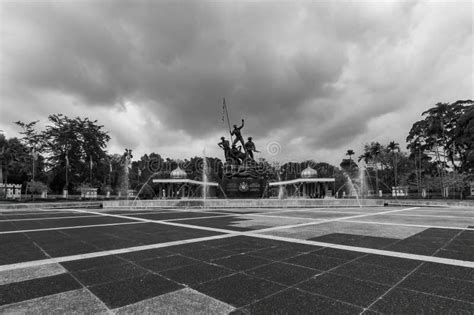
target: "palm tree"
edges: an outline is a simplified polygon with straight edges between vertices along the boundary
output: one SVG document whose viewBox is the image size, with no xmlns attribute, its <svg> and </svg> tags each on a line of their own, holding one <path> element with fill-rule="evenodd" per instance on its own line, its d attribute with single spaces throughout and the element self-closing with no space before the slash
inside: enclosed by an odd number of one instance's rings
<svg viewBox="0 0 474 315">
<path fill-rule="evenodd" d="M 347 150 L 346 155 L 348 155 L 350 160 L 350 165 L 352 165 L 352 161 L 351 156 L 355 154 L 355 153 L 352 149 L 348 149 L 350 150 Z"/>
<path fill-rule="evenodd" d="M 394 185 L 396 188 L 398 180 L 397 179 L 397 171 L 396 156 L 395 151 L 400 151 L 400 148 L 399 143 L 394 142 L 396 141 L 391 141 L 388 145 L 387 147 L 388 151 L 392 153 L 393 160 L 394 178 Z"/>
</svg>

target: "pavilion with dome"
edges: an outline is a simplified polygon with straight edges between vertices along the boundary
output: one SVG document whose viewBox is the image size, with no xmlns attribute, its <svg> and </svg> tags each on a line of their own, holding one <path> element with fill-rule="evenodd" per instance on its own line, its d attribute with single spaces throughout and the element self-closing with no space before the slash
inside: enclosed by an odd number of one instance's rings
<svg viewBox="0 0 474 315">
<path fill-rule="evenodd" d="M 220 186 L 215 182 L 206 182 L 188 179 L 186 171 L 185 171 L 178 166 L 177 168 L 170 172 L 170 178 L 162 179 L 153 179 L 152 182 L 158 185 L 158 196 L 165 198 L 195 197 L 196 195 L 197 188 L 204 186 L 213 187 Z"/>
<path fill-rule="evenodd" d="M 332 198 L 335 190 L 335 178 L 319 178 L 316 170 L 308 166 L 308 167 L 301 172 L 299 178 L 294 179 L 285 181 L 271 182 L 269 184 L 270 187 L 282 187 L 286 191 L 286 195 L 290 197 L 315 198 Z"/>
</svg>

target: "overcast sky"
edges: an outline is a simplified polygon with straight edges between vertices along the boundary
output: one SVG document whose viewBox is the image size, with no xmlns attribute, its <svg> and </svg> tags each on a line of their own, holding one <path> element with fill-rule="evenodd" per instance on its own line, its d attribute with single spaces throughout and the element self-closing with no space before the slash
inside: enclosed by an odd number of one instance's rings
<svg viewBox="0 0 474 315">
<path fill-rule="evenodd" d="M 347 149 L 354 149 L 359 156 L 364 142 L 376 141 L 386 144 L 393 139 L 405 148 L 405 139 L 412 124 L 421 118 L 421 113 L 438 102 L 453 102 L 459 99 L 473 99 L 473 5 L 471 1 L 406 1 L 400 2 L 362 1 L 302 1 L 263 1 L 259 3 L 247 1 L 17 1 L 1 1 L 0 71 L 1 75 L 0 128 L 9 137 L 17 136 L 19 129 L 11 122 L 40 120 L 46 124 L 48 114 L 56 113 L 97 119 L 113 137 L 107 150 L 112 153 L 122 153 L 125 147 L 134 149 L 135 157 L 148 152 L 156 152 L 168 157 L 183 158 L 201 155 L 204 148 L 209 156 L 223 156 L 216 145 L 221 136 L 228 136 L 228 126 L 221 123 L 223 96 L 227 100 L 231 125 L 245 118 L 244 137 L 252 136 L 263 158 L 281 161 L 311 159 L 339 164 Z"/>
</svg>

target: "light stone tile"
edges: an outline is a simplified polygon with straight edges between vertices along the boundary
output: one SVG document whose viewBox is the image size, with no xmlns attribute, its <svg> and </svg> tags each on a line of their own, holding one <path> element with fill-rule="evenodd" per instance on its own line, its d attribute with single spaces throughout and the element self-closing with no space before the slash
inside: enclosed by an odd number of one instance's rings
<svg viewBox="0 0 474 315">
<path fill-rule="evenodd" d="M 11 270 L 1 271 L 0 274 L 0 285 L 18 282 L 39 278 L 57 275 L 67 272 L 67 270 L 59 264 L 54 263 L 56 264 L 52 264 L 37 266 Z"/>
<path fill-rule="evenodd" d="M 118 314 L 181 314 L 227 314 L 235 310 L 235 308 L 225 303 L 191 289 L 187 288 L 169 293 L 120 308 L 113 310 Z"/>
<path fill-rule="evenodd" d="M 370 236 L 390 238 L 403 239 L 418 233 L 426 229 L 427 228 L 421 227 L 390 226 L 386 225 L 383 226 L 376 224 L 354 223 L 346 222 L 331 222 L 312 226 L 308 226 L 265 232 L 264 234 L 279 236 L 291 237 L 299 239 L 307 239 L 335 233 L 342 233 L 359 235 L 364 236 Z"/>
<path fill-rule="evenodd" d="M 111 311 L 91 293 L 85 289 L 80 289 L 61 293 L 39 298 L 8 305 L 0 307 L 0 314 L 43 314 L 47 315 L 56 314 L 111 314 Z"/>
</svg>

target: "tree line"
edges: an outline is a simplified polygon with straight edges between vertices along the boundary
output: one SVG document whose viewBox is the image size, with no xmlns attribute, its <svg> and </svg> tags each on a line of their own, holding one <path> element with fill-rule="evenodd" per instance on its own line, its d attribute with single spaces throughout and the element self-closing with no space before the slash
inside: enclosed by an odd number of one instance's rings
<svg viewBox="0 0 474 315">
<path fill-rule="evenodd" d="M 422 113 L 422 119 L 414 123 L 406 138 L 407 150 L 402 152 L 399 144 L 394 141 L 384 145 L 377 142 L 372 142 L 365 145 L 362 153 L 358 157 L 358 162 L 363 161 L 366 167 L 371 186 L 377 191 L 381 190 L 387 192 L 394 186 L 407 186 L 412 190 L 420 191 L 424 189 L 434 191 L 442 191 L 446 186 L 461 191 L 467 189 L 469 182 L 474 180 L 474 104 L 472 100 L 459 100 L 453 103 L 438 103 L 433 107 Z M 352 156 L 356 154 L 351 148 L 345 154 L 350 157 L 342 161 L 339 167 L 355 178 L 359 172 L 359 165 L 353 161 Z"/>
<path fill-rule="evenodd" d="M 453 103 L 439 103 L 422 113 L 422 119 L 414 123 L 406 138 L 407 150 L 402 150 L 399 143 L 392 141 L 386 144 L 375 142 L 367 143 L 359 156 L 350 148 L 345 154 L 349 157 L 343 160 L 338 167 L 322 162 L 318 163 L 312 160 L 300 162 L 289 162 L 282 165 L 271 164 L 264 159 L 258 159 L 257 164 L 262 176 L 270 180 L 289 180 L 299 177 L 300 172 L 308 166 L 317 170 L 319 177 L 336 177 L 336 189 L 345 185 L 348 176 L 355 179 L 361 171 L 359 165 L 363 165 L 371 187 L 377 191 L 390 192 L 392 186 L 408 186 L 412 190 L 442 190 L 445 186 L 463 190 L 474 177 L 474 103 L 470 100 L 461 100 Z M 111 136 L 98 121 L 79 117 L 70 117 L 60 114 L 48 115 L 47 125 L 39 131 L 39 121 L 27 122 L 19 121 L 15 123 L 19 128 L 21 137 L 8 139 L 0 132 L 0 175 L 5 183 L 28 184 L 32 192 L 39 192 L 46 189 L 59 194 L 63 189 L 74 191 L 82 187 L 98 187 L 100 193 L 111 192 L 118 192 L 124 179 L 124 156 L 120 154 L 109 154 L 106 149 Z M 138 189 L 148 184 L 151 178 L 166 178 L 178 165 L 186 171 L 190 179 L 201 179 L 203 161 L 202 157 L 179 160 L 171 159 L 152 152 L 132 161 L 128 174 L 129 188 Z M 217 158 L 207 158 L 210 180 L 219 182 L 223 178 L 222 161 Z"/>
</svg>

